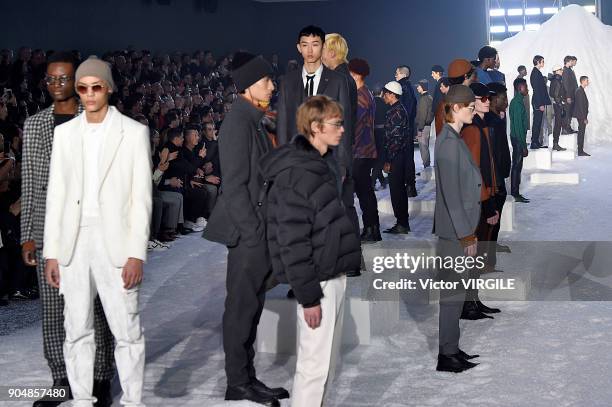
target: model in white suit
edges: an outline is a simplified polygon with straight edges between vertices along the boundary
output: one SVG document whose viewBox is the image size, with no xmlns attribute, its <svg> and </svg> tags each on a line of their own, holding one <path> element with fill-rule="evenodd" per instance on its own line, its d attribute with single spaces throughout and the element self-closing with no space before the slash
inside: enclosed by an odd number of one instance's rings
<svg viewBox="0 0 612 407">
<path fill-rule="evenodd" d="M 55 128 L 47 197 L 43 255 L 46 260 L 45 274 L 49 283 L 58 287 L 65 300 L 64 321 L 66 336 L 64 351 L 68 376 L 76 406 L 92 406 L 96 400 L 92 395 L 95 346 L 92 312 L 95 295 L 99 295 L 111 330 L 116 340 L 115 358 L 123 393 L 120 404 L 141 407 L 145 355 L 144 340 L 138 313 L 138 288 L 142 278 L 142 265 L 146 258 L 152 205 L 150 144 L 148 129 L 108 105 L 108 98 L 114 86 L 108 67 L 103 61 L 88 59 L 77 70 L 75 85 L 86 111 L 78 117 Z"/>
</svg>

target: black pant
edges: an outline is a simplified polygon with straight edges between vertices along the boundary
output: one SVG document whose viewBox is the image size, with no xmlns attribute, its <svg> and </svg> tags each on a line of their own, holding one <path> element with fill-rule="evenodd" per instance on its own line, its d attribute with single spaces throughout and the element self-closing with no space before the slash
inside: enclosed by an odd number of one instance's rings
<svg viewBox="0 0 612 407">
<path fill-rule="evenodd" d="M 507 197 L 507 193 L 505 185 L 505 182 L 499 186 L 498 194 L 495 195 L 496 207 L 498 208 L 500 219 L 498 223 L 492 227 L 492 231 L 490 241 L 490 246 L 487 252 L 488 254 L 486 264 L 493 266 L 495 266 L 497 261 L 496 254 L 496 247 L 501 225 L 501 218 L 503 210 L 504 205 Z"/>
<path fill-rule="evenodd" d="M 570 133 L 571 131 L 571 120 L 573 116 L 574 106 L 573 100 L 572 99 L 572 103 L 568 103 L 565 105 L 565 109 L 566 113 L 565 116 L 562 121 L 562 126 L 566 133 Z"/>
<path fill-rule="evenodd" d="M 414 159 L 410 160 L 409 157 L 414 155 L 411 147 L 408 151 L 399 152 L 391 162 L 391 168 L 389 176 L 389 184 L 391 200 L 394 214 L 399 225 L 408 227 L 409 223 L 408 204 L 408 187 L 414 185 L 414 179 L 408 178 L 410 162 L 414 165 Z"/>
<path fill-rule="evenodd" d="M 353 167 L 353 175 L 355 190 L 363 214 L 362 219 L 364 228 L 375 226 L 379 226 L 379 218 L 376 197 L 371 180 L 371 173 L 377 159 L 365 158 L 359 158 L 354 160 Z"/>
<path fill-rule="evenodd" d="M 375 129 L 375 139 L 378 158 L 376 159 L 372 173 L 372 185 L 374 186 L 377 179 L 382 186 L 385 181 L 383 173 L 384 162 L 383 155 L 384 146 L 385 130 L 383 129 Z"/>
<path fill-rule="evenodd" d="M 207 218 L 207 206 L 208 194 L 205 188 L 187 188 L 184 192 L 184 218 L 189 221 L 194 222 L 200 217 L 204 217 Z"/>
<path fill-rule="evenodd" d="M 523 148 L 522 143 L 518 140 L 511 137 L 511 142 L 513 150 L 512 153 L 511 178 L 511 195 L 515 196 L 519 194 L 519 188 L 521 181 L 521 174 L 523 166 Z"/>
<path fill-rule="evenodd" d="M 152 220 L 150 230 L 150 240 L 156 239 L 158 235 L 161 230 L 162 219 L 163 217 L 164 203 L 162 198 L 157 196 L 153 196 L 152 215 Z"/>
<path fill-rule="evenodd" d="M 456 289 L 450 290 L 440 290 L 439 333 L 439 353 L 445 355 L 452 355 L 457 353 L 459 348 L 460 330 L 459 322 L 466 296 L 465 290 L 461 280 L 467 277 L 468 272 L 459 273 L 452 268 L 444 268 L 438 271 L 438 278 L 448 282 L 457 282 Z M 436 247 L 436 255 L 442 258 L 451 257 L 456 258 L 464 256 L 464 251 L 458 240 L 449 240 L 439 238 Z"/>
<path fill-rule="evenodd" d="M 584 146 L 584 142 L 586 127 L 585 120 L 583 119 L 578 119 L 579 124 L 578 131 L 577 139 L 578 149 L 579 152 L 583 152 Z"/>
<path fill-rule="evenodd" d="M 557 104 L 553 105 L 554 112 L 554 116 L 553 137 L 553 145 L 557 145 L 559 141 L 559 138 L 564 119 L 562 116 L 563 106 Z"/>
<path fill-rule="evenodd" d="M 542 145 L 539 140 L 541 131 L 543 116 L 544 112 L 540 111 L 538 108 L 533 108 L 533 119 L 531 137 L 531 148 L 536 148 Z"/>
<path fill-rule="evenodd" d="M 253 360 L 255 355 L 254 343 L 256 338 L 257 328 L 264 305 L 266 288 L 265 281 L 270 272 L 270 263 L 265 239 L 262 239 L 255 247 L 247 247 L 244 243 L 228 249 L 225 309 L 223 317 L 223 343 L 225 354 L 225 366 L 228 387 L 246 384 L 256 376 Z"/>
<path fill-rule="evenodd" d="M 342 201 L 344 205 L 346 213 L 354 227 L 355 232 L 359 237 L 359 223 L 357 213 L 354 204 L 355 186 L 353 178 L 353 174 L 349 172 L 346 176 L 343 183 L 342 188 Z"/>
</svg>

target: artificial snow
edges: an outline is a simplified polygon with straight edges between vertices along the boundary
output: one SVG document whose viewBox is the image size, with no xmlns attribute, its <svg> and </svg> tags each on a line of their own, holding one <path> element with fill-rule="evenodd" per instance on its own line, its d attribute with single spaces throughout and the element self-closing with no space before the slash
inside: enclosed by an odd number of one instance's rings
<svg viewBox="0 0 612 407">
<path fill-rule="evenodd" d="M 539 54 L 545 58 L 545 66 L 543 74 L 547 76 L 555 65 L 563 66 L 563 60 L 566 55 L 577 56 L 577 64 L 574 68 L 578 82 L 581 75 L 590 77 L 591 85 L 585 90 L 590 103 L 589 122 L 586 133 L 586 141 L 595 143 L 612 142 L 612 110 L 608 108 L 612 86 L 612 32 L 612 27 L 604 24 L 594 15 L 578 5 L 569 5 L 548 20 L 536 31 L 525 31 L 505 40 L 497 47 L 501 63 L 500 70 L 505 74 L 510 100 L 513 94 L 512 83 L 517 76 L 517 66 L 522 65 L 527 67 L 529 76 L 533 67 L 533 57 Z"/>
<path fill-rule="evenodd" d="M 400 303 L 400 321 L 390 334 L 373 338 L 370 346 L 345 347 L 338 376 L 331 386 L 327 406 L 340 407 L 470 406 L 487 407 L 609 407 L 612 399 L 609 367 L 612 362 L 612 302 L 487 302 L 504 310 L 494 320 L 461 321 L 463 351 L 480 354 L 479 366 L 462 374 L 436 372 L 438 322 L 436 305 L 413 306 Z M 225 288 L 226 249 L 193 234 L 177 241 L 168 252 L 151 252 L 141 292 L 141 318 L 145 331 L 147 350 L 144 401 L 147 406 L 180 407 L 256 406 L 249 402 L 224 402 L 225 381 L 221 326 Z M 581 174 L 579 185 L 531 185 L 529 175 L 543 170 L 525 171 L 521 192 L 533 200 L 528 204 L 515 204 L 515 231 L 500 234 L 500 241 L 511 246 L 513 241 L 544 240 L 611 240 L 612 217 L 606 215 L 612 198 L 612 190 L 601 184 L 612 177 L 612 166 L 603 160 L 612 153 L 611 146 L 598 146 L 589 150 L 593 157 L 553 163 L 552 172 Z M 42 352 L 42 330 L 39 320 L 0 334 L 0 384 L 4 386 L 50 385 L 50 375 Z M 291 389 L 296 357 L 281 354 L 259 353 L 256 359 L 259 377 L 266 383 Z M 384 236 L 386 240 L 405 241 L 431 239 L 432 213 L 411 214 L 412 233 L 405 238 Z M 433 180 L 418 176 L 419 199 L 429 199 L 434 195 Z M 381 227 L 393 226 L 393 215 L 381 213 Z M 31 406 L 31 402 L 0 402 L 0 406 Z M 7 322 L 10 309 L 0 308 L 0 322 Z M 389 200 L 388 189 L 376 193 L 383 203 Z M 422 166 L 416 151 L 417 171 Z M 281 406 L 288 407 L 291 403 L 284 399 Z M 120 391 L 117 380 L 113 390 Z"/>
</svg>

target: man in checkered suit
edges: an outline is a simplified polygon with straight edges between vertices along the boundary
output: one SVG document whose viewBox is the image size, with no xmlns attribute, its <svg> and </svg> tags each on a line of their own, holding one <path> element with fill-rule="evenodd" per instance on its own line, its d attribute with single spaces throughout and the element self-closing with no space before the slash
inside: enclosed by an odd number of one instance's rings
<svg viewBox="0 0 612 407">
<path fill-rule="evenodd" d="M 77 62 L 71 54 L 57 51 L 49 58 L 46 79 L 47 89 L 54 102 L 52 106 L 27 119 L 24 126 L 23 158 L 22 169 L 22 194 L 21 239 L 24 262 L 29 265 L 37 267 L 43 315 L 43 337 L 44 353 L 52 374 L 54 386 L 69 386 L 68 382 L 63 350 L 65 336 L 64 323 L 64 301 L 57 289 L 50 286 L 46 281 L 44 275 L 44 261 L 42 254 L 47 186 L 54 131 L 56 126 L 70 120 L 83 111 L 75 95 L 74 78 Z M 114 375 L 114 343 L 113 336 L 108 326 L 99 298 L 96 298 L 94 310 L 95 338 L 96 346 L 94 374 L 94 395 L 97 399 L 96 407 L 110 406 L 112 402 L 110 382 Z M 33 407 L 54 407 L 62 403 L 41 399 L 34 403 Z"/>
</svg>

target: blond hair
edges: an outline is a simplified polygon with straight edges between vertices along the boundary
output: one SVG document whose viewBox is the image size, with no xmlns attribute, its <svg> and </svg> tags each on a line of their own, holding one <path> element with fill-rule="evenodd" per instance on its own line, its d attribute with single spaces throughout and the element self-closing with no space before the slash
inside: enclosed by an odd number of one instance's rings
<svg viewBox="0 0 612 407">
<path fill-rule="evenodd" d="M 323 95 L 309 97 L 298 109 L 297 114 L 297 129 L 300 134 L 309 137 L 313 137 L 311 125 L 314 122 L 322 124 L 324 120 L 337 117 L 342 119 L 343 115 L 343 109 L 340 104 L 327 96 Z"/>
<path fill-rule="evenodd" d="M 324 46 L 335 53 L 337 62 L 346 63 L 349 50 L 347 42 L 340 34 L 334 33 L 326 34 Z"/>
</svg>

